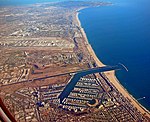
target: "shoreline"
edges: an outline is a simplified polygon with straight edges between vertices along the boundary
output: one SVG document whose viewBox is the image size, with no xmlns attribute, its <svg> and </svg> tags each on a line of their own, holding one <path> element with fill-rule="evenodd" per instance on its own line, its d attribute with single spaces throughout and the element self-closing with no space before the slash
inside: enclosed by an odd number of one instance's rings
<svg viewBox="0 0 150 122">
<path fill-rule="evenodd" d="M 115 71 L 108 71 L 110 72 L 105 72 L 105 74 L 109 80 L 117 89 L 124 97 L 129 99 L 130 100 L 132 105 L 138 109 L 138 111 L 139 111 L 143 114 L 144 114 L 148 117 L 150 118 L 150 112 L 143 106 L 128 92 L 120 83 L 115 74 Z M 86 46 L 90 54 L 93 58 L 98 66 L 100 67 L 105 66 L 98 58 L 95 53 L 88 40 L 85 32 L 81 25 L 81 23 L 79 19 L 79 11 L 83 9 L 84 9 L 86 8 L 81 8 L 77 10 L 76 13 L 76 17 L 77 23 L 79 26 L 82 34 L 85 40 Z"/>
</svg>

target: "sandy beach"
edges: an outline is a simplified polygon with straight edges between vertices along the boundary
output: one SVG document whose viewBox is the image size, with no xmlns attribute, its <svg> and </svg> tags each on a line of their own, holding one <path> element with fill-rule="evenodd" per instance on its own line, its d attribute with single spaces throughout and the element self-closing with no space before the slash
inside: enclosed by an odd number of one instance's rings
<svg viewBox="0 0 150 122">
<path fill-rule="evenodd" d="M 122 93 L 122 95 L 130 100 L 132 105 L 133 105 L 143 114 L 144 114 L 150 118 L 150 112 L 139 103 L 136 99 L 131 96 L 133 95 L 130 95 L 126 89 L 122 86 L 118 80 L 115 75 L 115 71 L 108 71 L 110 72 L 106 72 L 105 74 L 111 83 L 117 88 L 120 93 Z M 84 36 L 86 43 L 85 41 L 88 50 L 90 54 L 94 59 L 96 63 L 99 67 L 105 66 L 97 57 L 94 51 L 89 43 L 85 32 L 81 25 L 80 21 L 78 17 L 79 13 L 78 11 L 82 9 L 85 9 L 83 8 L 82 8 L 78 10 L 76 15 L 76 19 L 80 28 L 81 28 L 82 35 Z"/>
</svg>

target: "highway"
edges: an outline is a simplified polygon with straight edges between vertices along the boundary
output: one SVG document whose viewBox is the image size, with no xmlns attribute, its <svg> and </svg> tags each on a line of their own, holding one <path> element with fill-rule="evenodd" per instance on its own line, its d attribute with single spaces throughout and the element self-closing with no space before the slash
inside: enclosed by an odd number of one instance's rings
<svg viewBox="0 0 150 122">
<path fill-rule="evenodd" d="M 3 85 L 0 87 L 5 86 L 10 86 L 16 84 L 24 83 L 27 82 L 31 82 L 37 80 L 43 80 L 49 78 L 60 76 L 70 74 L 72 73 L 73 75 L 73 73 L 78 74 L 80 73 L 81 74 L 84 76 L 88 74 L 90 74 L 95 73 L 108 71 L 113 70 L 117 70 L 126 69 L 120 64 L 113 66 L 108 66 L 108 65 L 101 67 L 90 68 L 90 69 L 76 71 L 63 73 L 54 75 L 40 77 L 32 79 L 30 79 L 18 82 L 8 84 L 4 85 Z"/>
</svg>

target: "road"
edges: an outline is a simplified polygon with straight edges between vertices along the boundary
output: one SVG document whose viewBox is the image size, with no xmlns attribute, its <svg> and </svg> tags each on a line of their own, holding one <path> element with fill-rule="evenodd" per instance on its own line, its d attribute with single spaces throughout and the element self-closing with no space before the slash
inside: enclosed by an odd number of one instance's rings
<svg viewBox="0 0 150 122">
<path fill-rule="evenodd" d="M 18 82 L 8 84 L 4 85 L 3 85 L 0 87 L 6 86 L 10 86 L 16 84 L 18 84 L 26 82 L 31 82 L 37 80 L 43 80 L 49 78 L 60 76 L 69 74 L 73 73 L 78 74 L 80 73 L 85 75 L 82 75 L 84 76 L 88 74 L 97 73 L 98 72 L 102 72 L 114 70 L 120 70 L 124 68 L 122 65 L 117 65 L 113 66 L 109 66 L 97 67 L 84 70 L 75 71 L 71 72 L 62 73 L 60 74 L 47 76 L 35 78 L 34 79 L 30 79 Z"/>
</svg>

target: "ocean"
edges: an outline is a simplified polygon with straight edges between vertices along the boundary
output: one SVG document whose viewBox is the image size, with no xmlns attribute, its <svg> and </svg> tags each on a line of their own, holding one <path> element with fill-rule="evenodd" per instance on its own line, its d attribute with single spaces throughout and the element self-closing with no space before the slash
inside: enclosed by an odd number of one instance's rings
<svg viewBox="0 0 150 122">
<path fill-rule="evenodd" d="M 114 4 L 111 6 L 103 6 L 94 8 L 90 8 L 86 9 L 80 11 L 79 17 L 81 24 L 85 31 L 87 35 L 87 37 L 95 52 L 98 57 L 104 64 L 109 65 L 114 65 L 120 62 L 124 64 L 128 68 L 129 72 L 123 71 L 116 71 L 116 75 L 120 82 L 127 90 L 131 94 L 146 108 L 150 111 L 150 76 L 149 78 L 150 72 L 150 7 L 149 9 L 150 1 L 148 0 L 123 0 L 119 1 L 115 0 L 110 1 Z M 143 97 L 146 99 L 138 99 Z"/>
<path fill-rule="evenodd" d="M 79 18 L 81 22 L 83 28 L 84 28 L 87 35 L 88 39 L 94 50 L 99 59 L 105 64 L 114 65 L 120 62 L 124 64 L 128 68 L 129 72 L 121 71 L 116 71 L 116 75 L 120 82 L 128 91 L 131 94 L 137 99 L 145 97 L 146 98 L 138 101 L 150 111 L 150 77 L 149 79 L 150 71 L 150 9 L 149 4 L 150 6 L 150 0 L 107 0 L 114 4 L 111 6 L 104 6 L 93 8 L 88 8 L 80 11 Z M 0 0 L 0 6 L 24 5 L 29 4 L 48 2 L 63 1 L 66 0 Z M 105 2 L 106 0 L 102 0 Z M 99 1 L 101 0 L 94 0 Z"/>
</svg>

